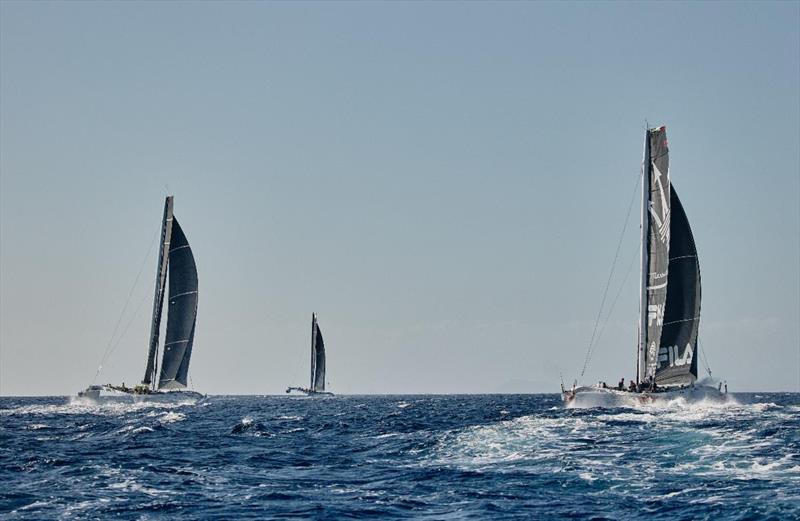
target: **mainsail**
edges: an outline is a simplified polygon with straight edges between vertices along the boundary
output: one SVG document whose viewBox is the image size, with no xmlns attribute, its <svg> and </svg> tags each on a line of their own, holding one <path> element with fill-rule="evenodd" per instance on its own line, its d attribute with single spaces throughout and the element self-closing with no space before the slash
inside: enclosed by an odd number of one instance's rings
<svg viewBox="0 0 800 521">
<path fill-rule="evenodd" d="M 639 382 L 652 380 L 661 385 L 682 385 L 692 383 L 697 376 L 696 346 L 700 305 L 700 278 L 696 247 L 685 213 L 669 178 L 669 157 L 666 133 L 666 127 L 647 130 L 643 176 L 643 201 L 642 220 L 643 234 L 641 307 L 639 355 Z"/>
<path fill-rule="evenodd" d="M 169 310 L 163 357 L 159 380 L 159 388 L 173 388 L 186 387 L 189 362 L 191 355 L 196 319 L 198 296 L 198 280 L 195 262 L 190 246 L 177 220 L 173 218 L 172 239 L 169 250 Z"/>
<path fill-rule="evenodd" d="M 148 387 L 157 381 L 159 390 L 186 387 L 189 362 L 192 348 L 196 318 L 198 295 L 198 281 L 196 267 L 192 252 L 184 233 L 173 213 L 173 196 L 167 196 L 162 222 L 162 228 L 150 338 L 146 371 L 142 383 Z M 163 357 L 160 371 L 156 364 L 167 275 L 169 279 L 168 298 L 169 308 Z"/>
<path fill-rule="evenodd" d="M 313 391 L 325 391 L 325 376 L 326 370 L 325 365 L 326 363 L 324 343 L 321 331 L 317 322 L 316 315 L 312 313 L 312 331 L 311 354 L 311 362 L 310 389 Z"/>
</svg>

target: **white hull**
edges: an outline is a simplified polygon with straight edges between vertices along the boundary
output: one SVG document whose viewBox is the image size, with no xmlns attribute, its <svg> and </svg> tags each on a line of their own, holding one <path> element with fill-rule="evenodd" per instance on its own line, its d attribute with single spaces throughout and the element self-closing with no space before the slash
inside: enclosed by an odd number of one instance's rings
<svg viewBox="0 0 800 521">
<path fill-rule="evenodd" d="M 291 396 L 295 396 L 302 395 L 311 397 L 334 396 L 333 392 L 321 391 L 316 391 L 306 388 L 293 387 L 289 387 L 285 392 Z"/>
<path fill-rule="evenodd" d="M 672 401 L 681 400 L 688 403 L 705 402 L 725 403 L 728 399 L 727 392 L 722 392 L 719 388 L 705 385 L 693 385 L 685 387 L 655 392 L 631 392 L 593 386 L 583 386 L 562 392 L 562 398 L 566 408 L 619 407 L 634 407 L 655 404 L 666 404 Z"/>
<path fill-rule="evenodd" d="M 151 392 L 146 394 L 135 393 L 131 390 L 127 392 L 108 386 L 100 386 L 92 385 L 84 391 L 79 392 L 77 396 L 78 400 L 85 400 L 102 403 L 104 402 L 113 403 L 174 403 L 190 401 L 197 401 L 206 397 L 198 392 L 183 389 Z"/>
</svg>

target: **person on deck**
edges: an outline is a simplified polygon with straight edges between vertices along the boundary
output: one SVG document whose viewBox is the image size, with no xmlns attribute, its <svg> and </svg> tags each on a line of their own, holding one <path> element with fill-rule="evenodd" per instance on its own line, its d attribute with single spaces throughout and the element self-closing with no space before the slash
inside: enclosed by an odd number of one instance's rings
<svg viewBox="0 0 800 521">
<path fill-rule="evenodd" d="M 628 388 L 628 390 L 631 392 L 636 392 L 637 388 L 636 383 L 632 380 L 631 379 Z"/>
<path fill-rule="evenodd" d="M 622 377 L 619 382 L 618 385 L 618 390 L 623 391 L 625 386 L 624 383 L 624 377 Z"/>
</svg>

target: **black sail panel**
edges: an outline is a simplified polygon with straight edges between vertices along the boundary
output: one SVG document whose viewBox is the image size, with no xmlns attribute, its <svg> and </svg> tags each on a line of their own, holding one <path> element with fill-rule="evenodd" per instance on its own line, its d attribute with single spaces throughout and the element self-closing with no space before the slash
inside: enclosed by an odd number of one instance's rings
<svg viewBox="0 0 800 521">
<path fill-rule="evenodd" d="M 671 222 L 670 205 L 669 159 L 665 126 L 648 130 L 649 160 L 644 173 L 649 176 L 649 189 L 645 203 L 648 216 L 648 230 L 646 242 L 648 263 L 645 290 L 646 315 L 645 360 L 645 380 L 655 376 L 658 365 L 658 357 L 667 293 Z"/>
<path fill-rule="evenodd" d="M 313 349 L 314 363 L 312 367 L 312 390 L 317 391 L 325 391 L 326 363 L 326 359 L 324 341 L 318 323 L 314 320 L 314 336 Z"/>
<path fill-rule="evenodd" d="M 701 286 L 699 262 L 692 232 L 684 210 L 676 191 L 671 187 L 671 231 L 668 288 L 656 374 L 656 383 L 660 385 L 683 385 L 691 383 L 697 379 L 697 340 L 699 327 L 701 296 Z"/>
<path fill-rule="evenodd" d="M 171 240 L 173 216 L 173 196 L 166 196 L 162 224 L 161 238 L 159 250 L 153 309 L 151 323 L 151 331 L 148 349 L 148 356 L 145 374 L 142 383 L 149 386 L 154 378 L 156 355 L 160 332 L 160 327 L 162 315 L 163 301 L 169 256 L 168 254 Z"/>
<path fill-rule="evenodd" d="M 189 244 L 177 220 L 173 218 L 172 240 L 169 251 L 169 309 L 163 357 L 159 380 L 159 388 L 165 389 L 186 387 L 189 362 L 191 356 L 196 319 L 198 298 L 198 279 L 195 261 Z"/>
</svg>

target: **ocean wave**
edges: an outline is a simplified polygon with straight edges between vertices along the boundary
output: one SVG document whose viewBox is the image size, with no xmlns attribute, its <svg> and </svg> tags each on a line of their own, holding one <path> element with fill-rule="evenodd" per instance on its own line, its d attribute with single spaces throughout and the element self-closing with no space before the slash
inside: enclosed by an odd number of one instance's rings
<svg viewBox="0 0 800 521">
<path fill-rule="evenodd" d="M 663 521 L 679 518 L 797 518 L 800 514 L 800 395 L 764 394 L 760 400 L 750 395 L 725 406 L 676 402 L 666 407 L 563 409 L 557 395 L 420 396 L 348 397 L 330 401 L 288 399 L 284 397 L 214 397 L 199 408 L 174 404 L 71 404 L 65 399 L 0 399 L 0 478 L 4 485 L 0 509 L 8 519 L 109 518 L 131 519 L 167 517 L 236 519 L 260 512 L 276 518 L 441 518 L 508 519 L 598 517 Z"/>
</svg>

